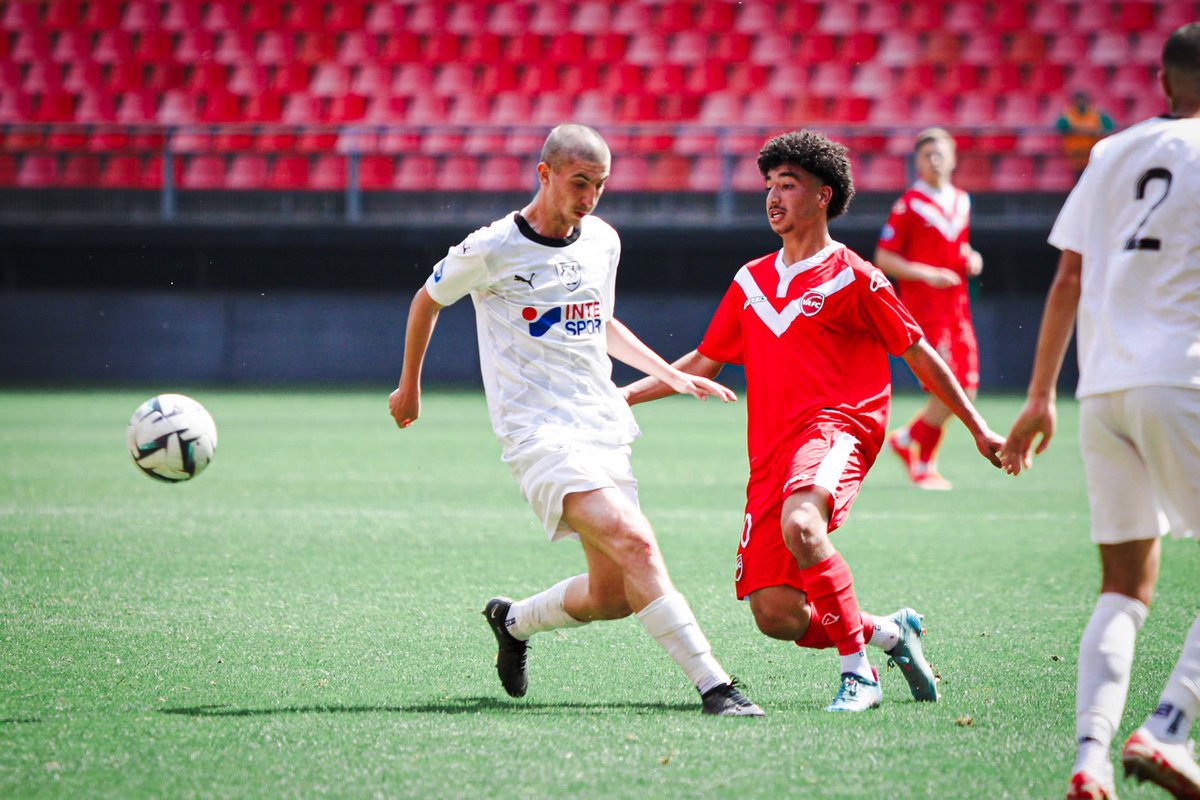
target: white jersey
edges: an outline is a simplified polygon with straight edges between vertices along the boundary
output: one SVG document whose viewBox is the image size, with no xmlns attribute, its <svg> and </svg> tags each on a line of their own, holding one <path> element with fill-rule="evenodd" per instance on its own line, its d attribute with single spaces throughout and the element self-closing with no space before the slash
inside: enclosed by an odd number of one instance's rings
<svg viewBox="0 0 1200 800">
<path fill-rule="evenodd" d="M 1082 283 L 1077 332 L 1080 378 L 1076 393 L 1080 397 L 1143 386 L 1178 386 L 1200 388 L 1200 120 L 1160 117 L 1144 121 L 1097 143 L 1088 166 L 1069 196 L 1050 234 L 1049 243 L 1060 249 L 1082 254 Z"/>
<path fill-rule="evenodd" d="M 611 378 L 612 363 L 607 353 L 606 325 L 613 316 L 616 273 L 620 255 L 620 240 L 614 228 L 595 216 L 584 217 L 567 240 L 541 236 L 516 212 L 468 235 L 438 263 L 424 286 L 433 300 L 445 307 L 470 292 L 475 308 L 482 376 L 494 431 L 507 452 L 538 436 L 548 435 L 604 444 L 629 444 L 639 433 L 634 417 Z"/>
</svg>

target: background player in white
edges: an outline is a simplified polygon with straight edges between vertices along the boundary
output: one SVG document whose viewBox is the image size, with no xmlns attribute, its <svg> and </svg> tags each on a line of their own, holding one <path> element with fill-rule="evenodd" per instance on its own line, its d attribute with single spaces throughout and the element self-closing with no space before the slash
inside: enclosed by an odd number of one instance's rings
<svg viewBox="0 0 1200 800">
<path fill-rule="evenodd" d="M 733 392 L 708 379 L 685 374 L 667 364 L 613 316 L 614 290 L 621 245 L 614 229 L 592 214 L 610 174 L 611 153 L 599 133 L 585 125 L 565 124 L 551 130 L 536 167 L 540 188 L 525 208 L 471 234 L 448 253 L 413 299 L 407 324 L 403 371 L 389 402 L 391 414 L 403 430 L 419 417 L 421 367 L 440 309 L 470 293 L 475 307 L 482 373 L 493 427 L 502 447 L 502 456 L 552 541 L 571 534 L 581 540 L 588 570 L 522 601 L 493 597 L 483 609 L 498 643 L 497 669 L 504 689 L 514 698 L 526 694 L 526 641 L 535 633 L 634 615 L 678 664 L 700 692 L 705 714 L 760 717 L 763 711 L 740 694 L 714 656 L 685 599 L 672 585 L 649 522 L 640 511 L 628 446 L 639 433 L 630 410 L 611 379 L 611 356 L 660 379 L 682 394 L 733 400 Z"/>
<path fill-rule="evenodd" d="M 1044 451 L 1054 433 L 1056 380 L 1078 314 L 1080 438 L 1092 515 L 1091 537 L 1099 546 L 1102 573 L 1100 598 L 1081 638 L 1076 713 L 1078 750 L 1067 798 L 1114 798 L 1110 745 L 1123 716 L 1137 634 L 1147 615 L 1159 570 L 1160 534 L 1200 537 L 1200 244 L 1200 22 L 1176 29 L 1164 46 L 1161 79 L 1172 113 L 1142 122 L 1095 145 L 1089 165 L 1068 198 L 1051 233 L 1050 242 L 1062 252 L 1045 307 L 1027 401 L 1001 453 L 1006 469 L 1014 474 L 1031 465 L 1031 450 Z M 1185 746 L 1200 707 L 1200 621 L 1197 617 L 1156 709 L 1125 743 L 1121 757 L 1127 773 L 1156 782 L 1180 798 L 1200 798 L 1200 770 Z"/>
</svg>

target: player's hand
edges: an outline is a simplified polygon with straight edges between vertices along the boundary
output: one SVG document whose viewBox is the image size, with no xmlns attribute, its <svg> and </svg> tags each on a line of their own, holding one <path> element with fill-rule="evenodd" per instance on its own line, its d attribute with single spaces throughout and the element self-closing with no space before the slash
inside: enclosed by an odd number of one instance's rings
<svg viewBox="0 0 1200 800">
<path fill-rule="evenodd" d="M 981 274 L 983 267 L 983 257 L 979 252 L 968 246 L 966 248 L 966 258 L 967 260 L 966 269 L 968 276 L 975 277 Z"/>
<path fill-rule="evenodd" d="M 1011 475 L 1016 475 L 1032 466 L 1032 458 L 1034 454 L 1040 455 L 1047 448 L 1054 433 L 1056 424 L 1056 409 L 1053 400 L 1039 400 L 1029 399 L 1014 423 L 1000 455 L 1004 469 Z"/>
<path fill-rule="evenodd" d="M 689 394 L 701 400 L 706 400 L 711 396 L 726 402 L 736 401 L 737 397 L 733 391 L 721 384 L 707 378 L 682 372 L 678 370 L 672 370 L 671 378 L 667 382 L 676 393 L 683 394 Z"/>
<path fill-rule="evenodd" d="M 420 410 L 420 396 L 419 391 L 410 392 L 399 386 L 389 395 L 389 410 L 398 427 L 402 429 L 409 427 L 419 418 Z"/>
<path fill-rule="evenodd" d="M 991 430 L 985 425 L 981 431 L 975 435 L 977 449 L 992 465 L 998 468 L 1002 468 L 1002 462 L 999 454 L 1005 444 L 1005 439 Z"/>
<path fill-rule="evenodd" d="M 935 288 L 947 288 L 959 285 L 963 282 L 961 278 L 954 270 L 931 266 L 926 266 L 921 273 L 922 280 L 929 285 Z"/>
</svg>

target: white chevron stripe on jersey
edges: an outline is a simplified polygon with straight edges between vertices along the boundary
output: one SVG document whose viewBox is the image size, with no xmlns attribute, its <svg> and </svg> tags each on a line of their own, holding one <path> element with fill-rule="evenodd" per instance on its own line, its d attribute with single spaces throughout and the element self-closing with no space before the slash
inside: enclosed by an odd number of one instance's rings
<svg viewBox="0 0 1200 800">
<path fill-rule="evenodd" d="M 969 217 L 969 206 L 961 202 L 956 203 L 956 208 L 952 215 L 948 215 L 937 205 L 914 197 L 909 202 L 913 211 L 942 234 L 947 241 L 953 242 L 961 233 L 968 223 Z"/>
<path fill-rule="evenodd" d="M 782 336 L 797 317 L 803 314 L 804 300 L 818 294 L 823 299 L 852 284 L 855 279 L 853 268 L 848 265 L 829 281 L 805 291 L 802 296 L 791 301 L 781 311 L 776 311 L 771 305 L 747 268 L 743 267 L 736 275 L 735 280 L 743 290 L 747 298 L 747 303 L 755 312 L 763 323 L 778 337 Z"/>
</svg>

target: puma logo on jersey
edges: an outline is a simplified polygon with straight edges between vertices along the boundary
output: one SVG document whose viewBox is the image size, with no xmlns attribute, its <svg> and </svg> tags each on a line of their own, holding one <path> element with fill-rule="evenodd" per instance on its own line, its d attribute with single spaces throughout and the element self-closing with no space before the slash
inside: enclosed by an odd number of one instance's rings
<svg viewBox="0 0 1200 800">
<path fill-rule="evenodd" d="M 528 278 L 522 276 L 516 273 L 513 277 L 514 280 L 528 284 L 531 289 L 534 288 L 533 283 L 533 279 L 536 275 L 536 272 L 532 272 Z"/>
</svg>

